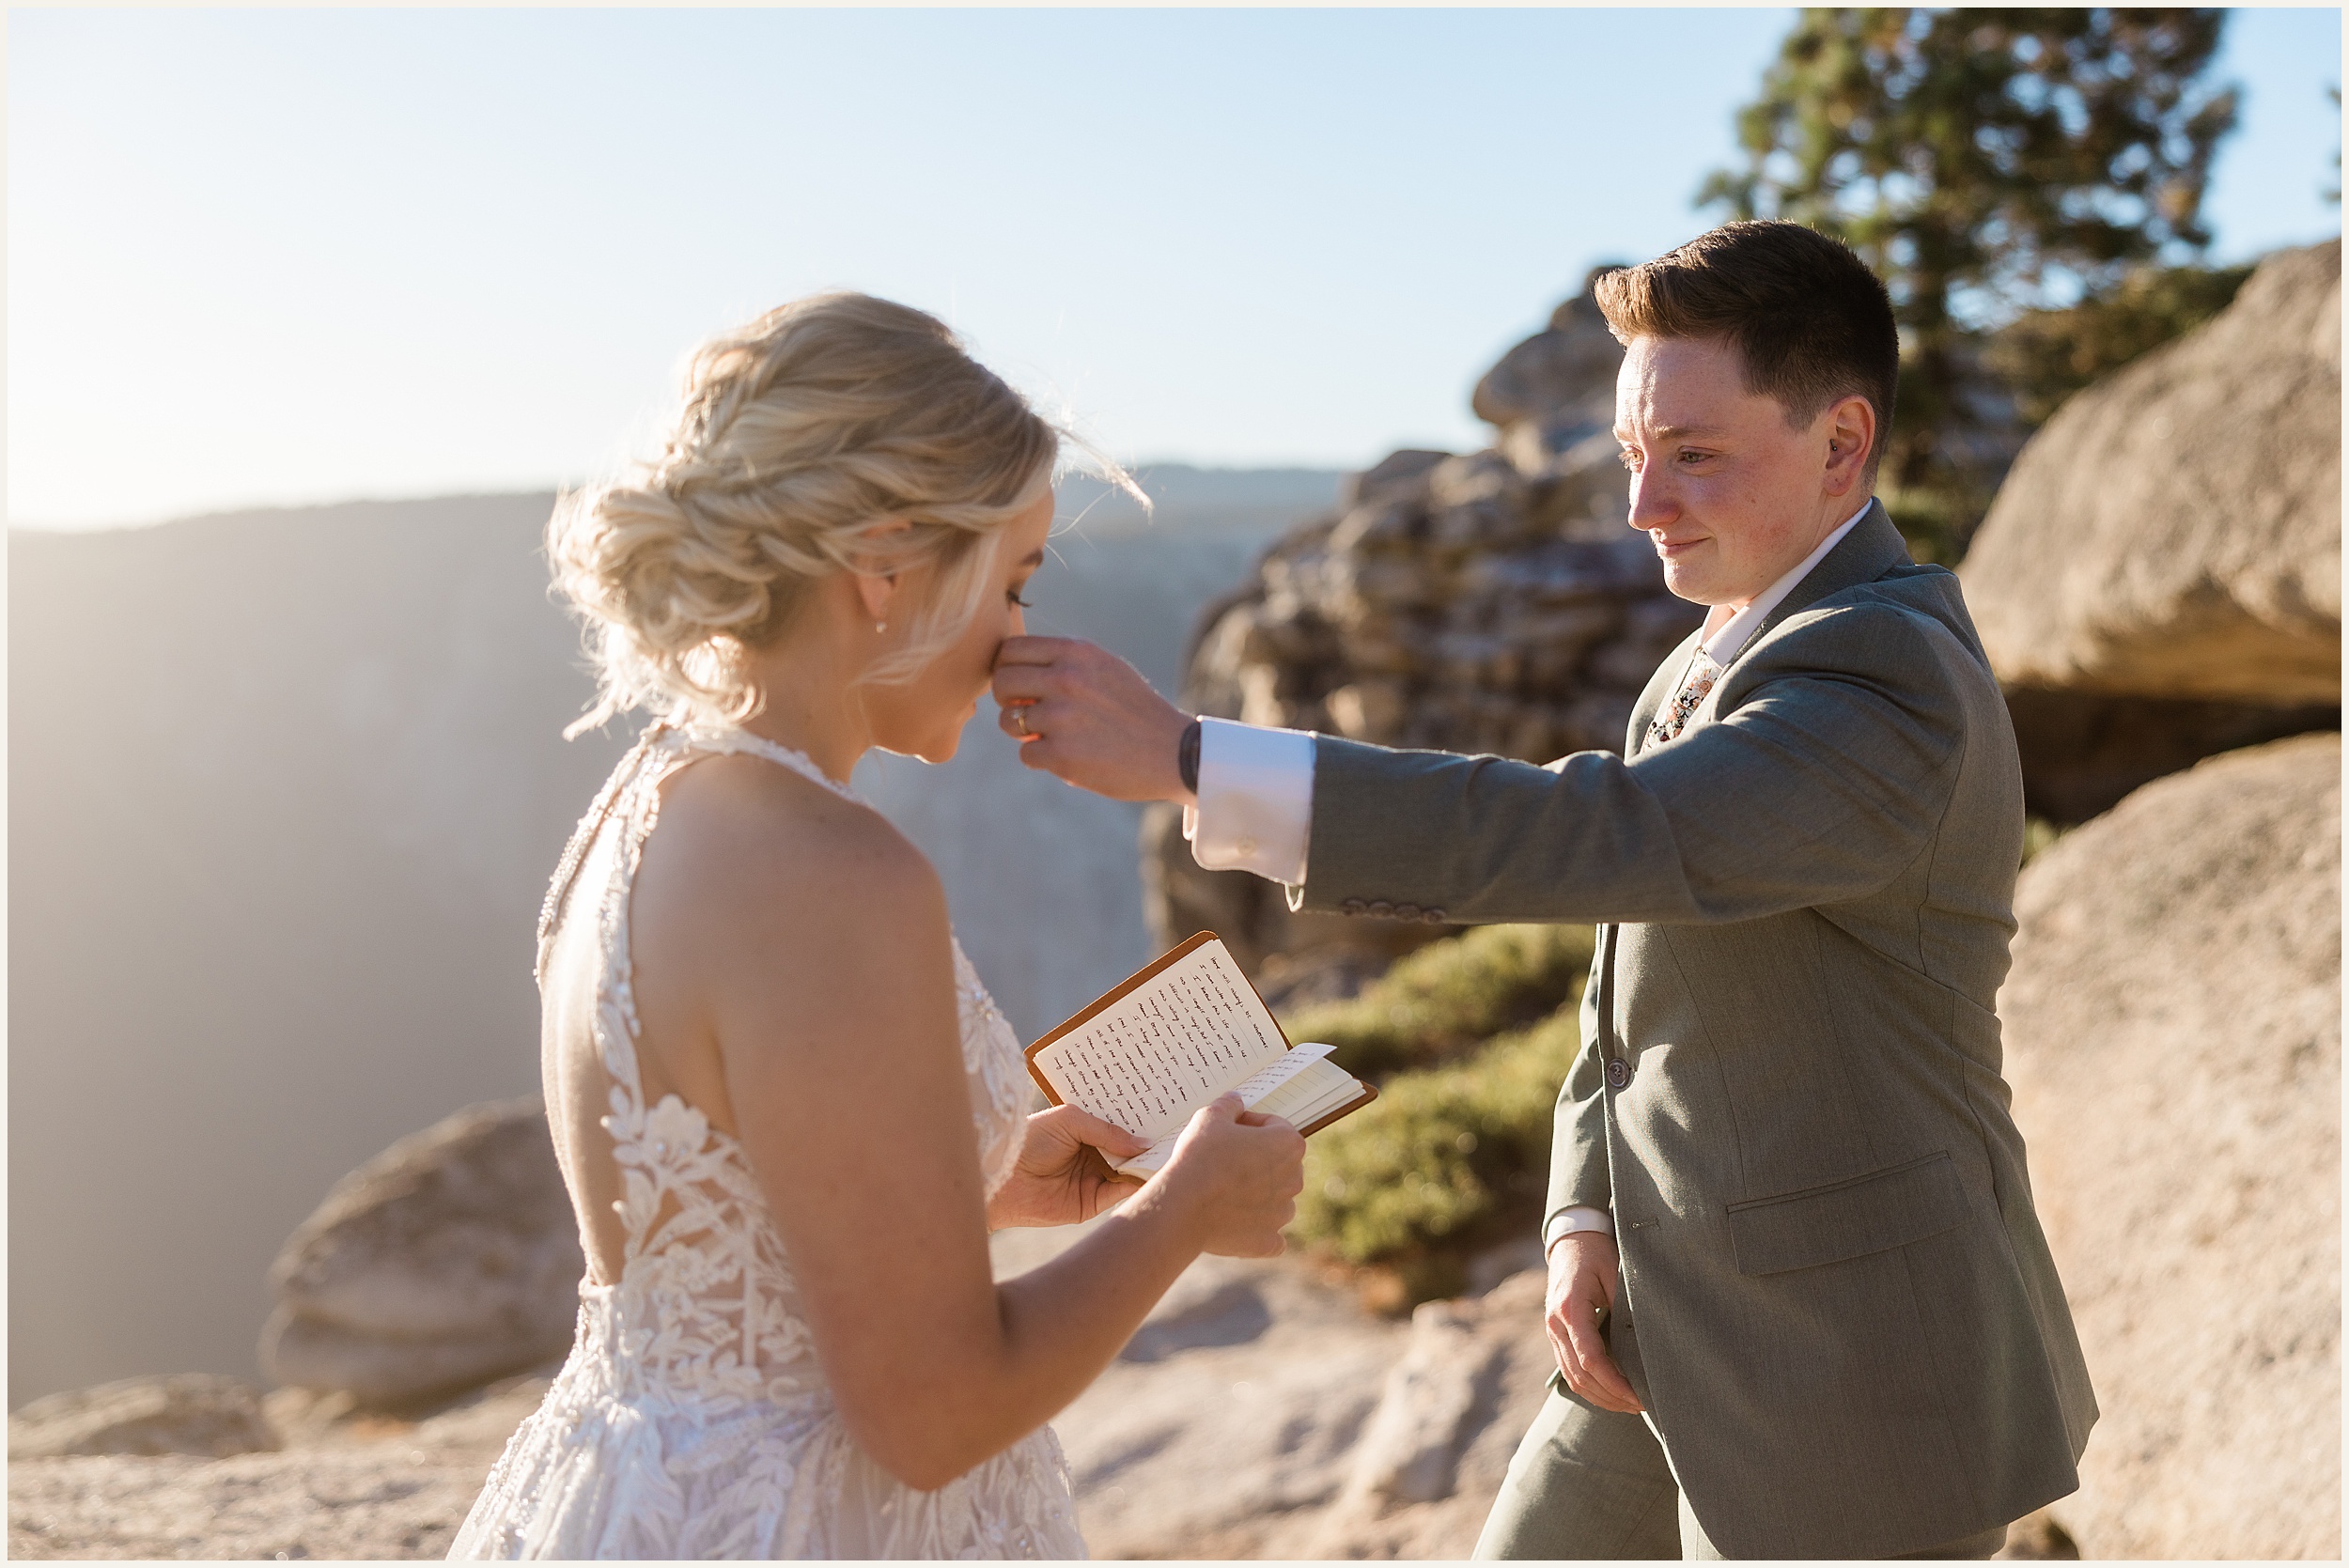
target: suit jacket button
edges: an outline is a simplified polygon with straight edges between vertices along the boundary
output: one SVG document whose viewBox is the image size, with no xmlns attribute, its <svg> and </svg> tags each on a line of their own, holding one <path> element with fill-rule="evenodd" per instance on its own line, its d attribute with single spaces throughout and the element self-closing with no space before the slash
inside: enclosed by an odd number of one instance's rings
<svg viewBox="0 0 2349 1568">
<path fill-rule="evenodd" d="M 1343 900 L 1340 906 L 1341 913 L 1350 916 L 1360 915 L 1364 912 L 1364 903 L 1361 898 L 1349 898 Z"/>
<path fill-rule="evenodd" d="M 1429 908 L 1422 912 L 1421 919 L 1429 924 L 1444 924 L 1448 918 L 1444 910 L 1439 908 Z"/>
<path fill-rule="evenodd" d="M 1409 903 L 1396 904 L 1392 911 L 1394 918 L 1408 921 L 1417 920 L 1421 914 L 1420 907 Z"/>
<path fill-rule="evenodd" d="M 1628 1063 L 1621 1058 L 1614 1058 L 1608 1062 L 1606 1069 L 1607 1079 L 1610 1086 L 1618 1090 L 1625 1088 L 1628 1083 L 1632 1075 Z"/>
<path fill-rule="evenodd" d="M 1388 918 L 1395 913 L 1394 906 L 1387 900 L 1375 900 L 1367 906 L 1366 912 L 1375 918 Z"/>
</svg>

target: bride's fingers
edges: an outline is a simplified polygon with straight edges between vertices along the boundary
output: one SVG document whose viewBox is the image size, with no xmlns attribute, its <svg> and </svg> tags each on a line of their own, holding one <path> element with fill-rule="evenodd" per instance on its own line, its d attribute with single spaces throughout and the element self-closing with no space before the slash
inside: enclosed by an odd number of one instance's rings
<svg viewBox="0 0 2349 1568">
<path fill-rule="evenodd" d="M 1072 1105 L 1063 1105 L 1041 1114 L 1056 1122 L 1082 1142 L 1121 1157 L 1128 1157 L 1143 1153 L 1150 1146 L 1147 1141 L 1119 1126 Z"/>
</svg>

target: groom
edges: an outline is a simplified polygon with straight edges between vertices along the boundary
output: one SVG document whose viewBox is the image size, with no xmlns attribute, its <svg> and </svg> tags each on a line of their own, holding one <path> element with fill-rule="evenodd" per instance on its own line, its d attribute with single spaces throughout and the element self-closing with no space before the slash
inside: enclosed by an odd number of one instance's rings
<svg viewBox="0 0 2349 1568">
<path fill-rule="evenodd" d="M 1546 1220 L 1553 1391 L 1521 1446 L 1477 1550 L 1485 1557 L 1989 1557 L 2012 1520 L 2071 1491 L 2095 1408 L 2062 1294 L 2032 1208 L 2021 1139 L 2009 1116 L 1995 998 L 2008 966 L 2023 800 L 2013 732 L 1953 575 L 1914 565 L 1872 491 L 1897 379 L 1897 334 L 1885 288 L 1849 251 L 1798 225 L 1732 224 L 1596 285 L 1597 302 L 1625 347 L 1615 426 L 1630 473 L 1631 525 L 1650 535 L 1674 594 L 1712 608 L 1703 628 L 1654 675 L 1635 711 L 1623 755 L 1583 752 L 1542 767 L 1188 719 L 1093 644 L 1034 637 L 1005 644 L 994 689 L 1029 763 L 1116 799 L 1183 800 L 1199 862 L 1286 883 L 1294 907 L 1440 922 L 1596 922 L 1602 932 L 1583 1005 L 1583 1048 L 1559 1095 Z"/>
</svg>

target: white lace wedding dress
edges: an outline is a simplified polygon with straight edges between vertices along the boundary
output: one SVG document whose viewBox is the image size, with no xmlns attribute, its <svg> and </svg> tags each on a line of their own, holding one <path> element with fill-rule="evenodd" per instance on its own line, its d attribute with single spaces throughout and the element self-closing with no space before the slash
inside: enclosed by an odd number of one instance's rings
<svg viewBox="0 0 2349 1568">
<path fill-rule="evenodd" d="M 850 1438 L 818 1365 L 793 1272 L 741 1147 L 673 1094 L 646 1107 L 638 1072 L 629 935 L 630 894 L 644 844 L 656 824 L 661 781 L 701 754 L 728 751 L 760 755 L 848 795 L 802 755 L 736 730 L 687 731 L 657 725 L 620 765 L 566 849 L 541 920 L 538 967 L 543 990 L 567 923 L 593 918 L 598 962 L 556 966 L 554 973 L 592 975 L 595 1044 L 611 1085 L 608 1127 L 623 1187 L 624 1265 L 614 1284 L 583 1282 L 577 1343 L 541 1407 L 517 1431 L 456 1538 L 450 1558 L 1081 1558 L 1066 1467 L 1050 1428 L 1042 1428 L 936 1492 L 910 1490 L 871 1461 Z M 988 1194 L 1009 1177 L 1021 1141 L 1025 1079 L 1018 1042 L 956 944 L 960 1040 Z"/>
</svg>

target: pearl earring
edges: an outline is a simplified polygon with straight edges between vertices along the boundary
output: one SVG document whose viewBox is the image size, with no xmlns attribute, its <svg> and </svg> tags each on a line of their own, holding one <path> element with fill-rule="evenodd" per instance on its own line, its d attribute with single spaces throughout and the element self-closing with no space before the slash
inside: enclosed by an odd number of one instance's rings
<svg viewBox="0 0 2349 1568">
<path fill-rule="evenodd" d="M 886 621 L 876 621 L 873 627 L 877 634 L 885 634 L 887 628 Z"/>
</svg>

